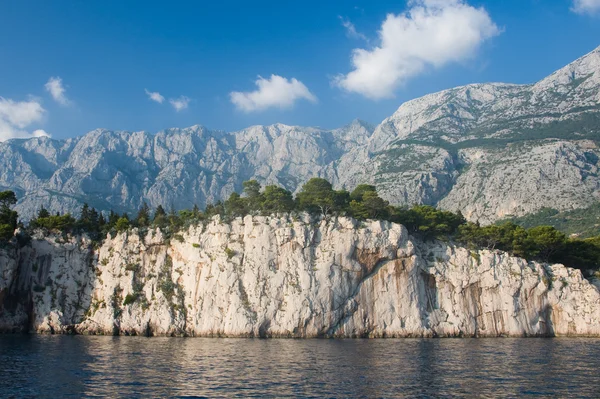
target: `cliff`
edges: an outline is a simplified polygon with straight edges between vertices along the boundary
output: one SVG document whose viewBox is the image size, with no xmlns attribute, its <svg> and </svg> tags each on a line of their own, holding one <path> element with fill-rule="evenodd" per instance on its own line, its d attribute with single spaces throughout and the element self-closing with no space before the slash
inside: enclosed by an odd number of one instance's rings
<svg viewBox="0 0 600 399">
<path fill-rule="evenodd" d="M 527 261 L 496 251 L 474 251 L 442 243 L 423 243 L 413 239 L 401 225 L 377 221 L 360 222 L 342 217 L 313 222 L 307 217 L 247 217 L 223 224 L 217 217 L 205 225 L 194 226 L 167 241 L 159 230 L 151 230 L 142 236 L 135 230 L 106 239 L 99 247 L 83 237 L 34 236 L 31 242 L 21 249 L 0 249 L 0 330 L 93 334 L 294 337 L 549 336 L 600 336 L 600 294 L 597 288 L 584 279 L 579 271 L 559 265 L 545 265 Z"/>
</svg>

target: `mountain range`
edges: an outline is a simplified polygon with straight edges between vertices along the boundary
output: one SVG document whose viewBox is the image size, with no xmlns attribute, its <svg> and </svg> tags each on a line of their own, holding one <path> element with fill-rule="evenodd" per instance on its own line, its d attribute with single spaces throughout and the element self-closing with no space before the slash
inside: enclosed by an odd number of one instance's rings
<svg viewBox="0 0 600 399">
<path fill-rule="evenodd" d="M 254 126 L 235 132 L 211 130 L 201 126 L 168 129 L 155 134 L 97 129 L 79 137 L 63 140 L 42 137 L 0 142 L 0 190 L 14 190 L 19 198 L 17 209 L 24 220 L 31 218 L 42 205 L 52 211 L 77 213 L 84 201 L 103 211 L 135 212 L 145 200 L 152 208 L 159 205 L 181 209 L 226 199 L 232 191 L 241 191 L 243 181 L 254 178 L 264 184 L 277 184 L 295 192 L 311 177 L 325 177 L 338 188 L 352 189 L 359 183 L 375 184 L 382 197 L 397 205 L 421 203 L 463 213 L 469 220 L 490 223 L 502 218 L 522 216 L 546 207 L 564 211 L 590 206 L 600 198 L 600 47 L 535 84 L 521 85 L 492 83 L 468 85 L 428 95 L 402 104 L 394 114 L 375 127 L 359 120 L 335 130 L 283 125 Z"/>
</svg>

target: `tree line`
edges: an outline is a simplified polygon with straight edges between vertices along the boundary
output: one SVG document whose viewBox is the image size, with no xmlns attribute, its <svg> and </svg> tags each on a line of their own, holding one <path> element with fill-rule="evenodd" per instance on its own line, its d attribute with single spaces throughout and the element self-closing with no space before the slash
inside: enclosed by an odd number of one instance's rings
<svg viewBox="0 0 600 399">
<path fill-rule="evenodd" d="M 24 229 L 30 231 L 39 228 L 64 232 L 86 232 L 92 239 L 100 240 L 108 234 L 125 231 L 133 227 L 143 229 L 159 227 L 169 236 L 184 228 L 219 215 L 225 220 L 251 215 L 267 215 L 300 212 L 322 215 L 347 215 L 359 220 L 373 219 L 384 220 L 404 225 L 411 234 L 423 240 L 440 240 L 457 242 L 473 249 L 486 248 L 491 250 L 498 249 L 529 260 L 563 263 L 568 266 L 583 269 L 597 269 L 600 264 L 600 236 L 586 239 L 569 238 L 565 234 L 550 226 L 538 226 L 526 229 L 511 222 L 485 226 L 466 221 L 462 214 L 440 210 L 428 205 L 417 205 L 410 208 L 393 206 L 380 197 L 374 185 L 360 184 L 352 191 L 334 189 L 331 183 L 321 178 L 314 178 L 306 182 L 295 197 L 290 191 L 275 185 L 268 185 L 264 188 L 255 180 L 244 181 L 242 193 L 233 192 L 227 200 L 207 205 L 202 212 L 196 205 L 192 210 L 166 211 L 160 204 L 154 211 L 144 202 L 135 216 L 131 217 L 126 213 L 120 214 L 112 211 L 106 216 L 84 203 L 78 219 L 69 214 L 50 214 L 43 206 Z M 17 225 L 18 214 L 10 208 L 16 203 L 16 195 L 10 191 L 0 192 L 0 240 L 10 240 Z"/>
</svg>

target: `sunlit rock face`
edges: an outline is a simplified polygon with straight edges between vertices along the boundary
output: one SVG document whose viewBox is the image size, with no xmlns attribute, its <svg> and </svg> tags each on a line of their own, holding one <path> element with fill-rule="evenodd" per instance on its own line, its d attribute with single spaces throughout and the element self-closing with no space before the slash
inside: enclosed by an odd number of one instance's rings
<svg viewBox="0 0 600 399">
<path fill-rule="evenodd" d="M 168 129 L 158 133 L 94 130 L 83 136 L 63 141 L 43 137 L 0 143 L 0 189 L 13 189 L 20 199 L 16 209 L 26 221 L 42 206 L 52 211 L 77 213 L 84 202 L 103 211 L 136 212 L 144 200 L 151 206 L 190 208 L 225 199 L 234 191 L 241 191 L 243 181 L 254 178 L 263 184 L 276 184 L 295 192 L 311 177 L 327 177 L 336 187 L 350 190 L 360 183 L 374 184 L 383 197 L 394 205 L 428 204 L 455 211 L 461 210 L 468 220 L 489 223 L 508 216 L 520 216 L 548 207 L 564 210 L 586 207 L 600 199 L 600 150 L 596 144 L 600 123 L 600 49 L 596 49 L 537 83 L 528 85 L 474 84 L 431 94 L 402 104 L 396 112 L 376 127 L 357 120 L 346 126 L 333 130 L 277 124 L 251 127 L 235 132 L 225 132 L 197 126 L 181 129 Z"/>
<path fill-rule="evenodd" d="M 422 243 L 410 237 L 403 226 L 381 221 L 358 222 L 349 218 L 312 219 L 308 216 L 248 217 L 223 224 L 218 218 L 166 240 L 158 229 L 141 235 L 135 230 L 109 238 L 96 247 L 85 238 L 36 235 L 30 244 L 18 250 L 0 250 L 0 329 L 4 331 L 28 331 L 57 333 L 255 337 L 404 337 L 471 336 L 600 336 L 600 295 L 597 288 L 584 279 L 579 271 L 559 265 L 544 265 L 519 259 L 498 251 L 476 251 L 441 243 Z"/>
</svg>

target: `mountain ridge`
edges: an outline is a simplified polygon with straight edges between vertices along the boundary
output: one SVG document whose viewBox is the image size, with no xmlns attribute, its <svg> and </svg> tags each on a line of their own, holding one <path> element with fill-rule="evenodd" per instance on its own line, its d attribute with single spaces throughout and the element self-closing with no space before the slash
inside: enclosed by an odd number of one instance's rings
<svg viewBox="0 0 600 399">
<path fill-rule="evenodd" d="M 155 133 L 95 129 L 82 136 L 63 140 L 44 138 L 0 142 L 0 189 L 13 189 L 20 198 L 17 208 L 25 219 L 31 218 L 42 205 L 51 210 L 76 213 L 84 201 L 102 210 L 135 212 L 143 202 L 177 208 L 188 208 L 224 199 L 232 192 L 240 189 L 244 180 L 255 178 L 264 184 L 278 184 L 294 192 L 309 178 L 317 176 L 327 178 L 337 186 L 349 189 L 360 183 L 375 184 L 384 198 L 395 204 L 424 203 L 463 213 L 471 220 L 489 223 L 503 217 L 521 216 L 548 206 L 562 210 L 586 207 L 600 199 L 600 149 L 600 52 L 598 48 L 536 83 L 521 85 L 495 83 L 471 84 L 434 93 L 403 103 L 396 112 L 375 127 L 357 119 L 337 130 L 279 124 L 253 126 L 233 132 L 209 129 L 201 125 L 167 129 Z"/>
</svg>

